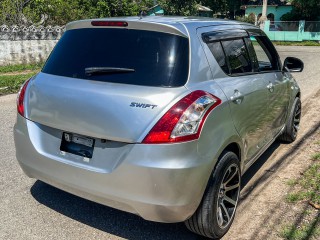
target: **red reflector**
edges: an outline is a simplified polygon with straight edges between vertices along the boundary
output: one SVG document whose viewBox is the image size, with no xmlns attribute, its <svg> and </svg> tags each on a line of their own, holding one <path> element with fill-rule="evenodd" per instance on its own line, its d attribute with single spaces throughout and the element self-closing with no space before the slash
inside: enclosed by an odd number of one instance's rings
<svg viewBox="0 0 320 240">
<path fill-rule="evenodd" d="M 128 23 L 123 21 L 92 21 L 91 24 L 93 26 L 101 26 L 118 27 L 127 27 L 128 25 Z"/>
<path fill-rule="evenodd" d="M 23 114 L 25 113 L 24 110 L 24 100 L 26 89 L 30 80 L 30 79 L 26 81 L 22 87 L 18 95 L 17 104 L 17 109 L 18 113 L 22 116 L 26 116 Z"/>
</svg>

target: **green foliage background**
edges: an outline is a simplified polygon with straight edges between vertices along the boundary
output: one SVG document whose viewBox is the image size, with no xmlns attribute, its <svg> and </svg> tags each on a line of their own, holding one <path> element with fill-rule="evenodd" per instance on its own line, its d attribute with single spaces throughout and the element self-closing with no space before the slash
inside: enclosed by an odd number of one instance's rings
<svg viewBox="0 0 320 240">
<path fill-rule="evenodd" d="M 16 25 L 63 25 L 71 21 L 83 19 L 120 16 L 135 16 L 153 6 L 156 2 L 161 5 L 164 10 L 166 15 L 180 15 L 184 16 L 197 15 L 197 3 L 209 7 L 214 13 L 218 13 L 223 16 L 228 16 L 232 18 L 236 13 L 240 11 L 240 6 L 248 4 L 249 0 L 191 0 L 187 1 L 183 0 L 160 0 L 156 1 L 152 0 L 0 0 L 0 24 Z M 288 0 L 293 4 L 294 10 L 290 13 L 285 15 L 283 19 L 287 21 L 300 20 L 317 21 L 320 17 L 320 0 Z M 245 21 L 251 21 L 244 18 Z"/>
<path fill-rule="evenodd" d="M 153 0 L 139 0 L 135 1 L 129 0 L 0 0 L 0 24 L 21 24 L 28 25 L 32 24 L 53 25 L 63 25 L 71 21 L 83 19 L 120 16 L 134 16 L 138 15 L 140 11 L 145 10 L 153 6 L 154 2 Z"/>
<path fill-rule="evenodd" d="M 163 8 L 166 15 L 172 15 L 185 16 L 189 16 L 196 15 L 197 11 L 197 7 L 196 6 L 198 2 L 199 1 L 193 0 L 188 0 L 186 5 L 186 1 L 180 0 L 159 0 L 158 2 L 162 7 Z"/>
<path fill-rule="evenodd" d="M 281 20 L 286 21 L 300 21 L 298 20 L 315 21 L 320 20 L 320 1 L 318 0 L 291 0 L 291 4 L 294 6 L 293 10 L 289 13 L 285 14 L 281 19 Z"/>
</svg>

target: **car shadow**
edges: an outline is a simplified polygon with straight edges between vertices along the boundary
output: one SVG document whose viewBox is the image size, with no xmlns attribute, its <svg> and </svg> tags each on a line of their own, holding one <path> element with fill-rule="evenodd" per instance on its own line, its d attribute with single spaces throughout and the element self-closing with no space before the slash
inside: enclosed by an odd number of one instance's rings
<svg viewBox="0 0 320 240">
<path fill-rule="evenodd" d="M 311 127 L 309 131 L 308 131 L 302 135 L 291 145 L 290 149 L 285 151 L 283 155 L 276 161 L 270 165 L 268 169 L 265 169 L 263 174 L 256 178 L 253 178 L 255 175 L 262 167 L 270 157 L 281 145 L 278 141 L 274 142 L 266 151 L 247 171 L 242 178 L 240 201 L 240 203 L 250 195 L 252 191 L 258 187 L 263 186 L 261 190 L 265 188 L 270 180 L 276 175 L 278 170 L 281 169 L 288 164 L 287 160 L 293 157 L 298 152 L 300 148 L 305 142 L 308 139 L 316 133 L 320 127 L 320 120 Z M 244 189 L 247 184 L 248 188 Z"/>
<path fill-rule="evenodd" d="M 195 240 L 206 239 L 189 232 L 186 228 L 183 223 L 173 223 L 169 224 L 163 223 L 159 223 L 147 221 L 136 215 L 128 213 L 105 206 L 76 196 L 63 191 L 47 184 L 41 181 L 37 180 L 31 188 L 31 195 L 40 203 L 59 213 L 77 221 L 110 234 L 112 234 L 127 239 L 135 239 L 139 240 L 146 239 L 176 239 Z M 248 170 L 243 176 L 242 181 L 242 189 L 249 183 L 251 179 L 264 164 L 272 154 L 281 144 L 275 141 L 269 148 Z"/>
<path fill-rule="evenodd" d="M 281 143 L 277 141 L 275 141 L 261 156 L 257 159 L 243 175 L 241 179 L 241 189 L 243 189 L 249 182 L 252 178 L 262 167 L 268 160 L 271 155 L 281 146 Z M 272 170 L 266 170 L 269 171 L 274 171 Z"/>
<path fill-rule="evenodd" d="M 72 219 L 110 234 L 127 239 L 135 239 L 139 240 L 146 239 L 188 239 L 193 240 L 204 239 L 188 231 L 183 223 L 166 224 L 147 221 L 136 215 L 128 213 L 105 206 L 76 196 L 63 191 L 47 184 L 41 181 L 37 180 L 31 188 L 31 194 L 38 202 L 59 213 Z"/>
</svg>

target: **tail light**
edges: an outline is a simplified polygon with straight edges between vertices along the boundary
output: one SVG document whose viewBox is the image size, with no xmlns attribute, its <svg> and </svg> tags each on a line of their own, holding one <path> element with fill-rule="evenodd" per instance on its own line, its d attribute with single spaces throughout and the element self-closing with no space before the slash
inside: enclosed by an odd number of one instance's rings
<svg viewBox="0 0 320 240">
<path fill-rule="evenodd" d="M 26 89 L 30 80 L 30 79 L 26 81 L 22 86 L 18 94 L 17 101 L 17 110 L 20 115 L 24 117 L 25 115 L 24 109 L 25 111 L 24 105 L 24 101 Z"/>
<path fill-rule="evenodd" d="M 206 92 L 198 90 L 189 94 L 182 99 L 169 109 L 159 121 L 158 121 L 145 138 L 142 143 L 149 144 L 168 143 L 172 143 L 195 140 L 198 139 L 204 122 L 209 113 L 217 106 L 221 103 L 220 99 Z"/>
</svg>

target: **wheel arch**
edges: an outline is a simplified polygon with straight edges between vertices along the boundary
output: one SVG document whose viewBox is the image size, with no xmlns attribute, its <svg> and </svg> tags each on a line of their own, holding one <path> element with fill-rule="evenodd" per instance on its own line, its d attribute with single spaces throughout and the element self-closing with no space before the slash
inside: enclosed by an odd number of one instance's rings
<svg viewBox="0 0 320 240">
<path fill-rule="evenodd" d="M 233 137 L 227 140 L 225 143 L 220 149 L 217 155 L 216 155 L 217 157 L 215 161 L 214 165 L 212 169 L 212 173 L 214 171 L 222 156 L 227 152 L 232 152 L 238 157 L 240 164 L 241 171 L 243 170 L 244 162 L 246 161 L 243 161 L 244 157 L 243 154 L 243 150 L 240 137 L 238 136 L 234 137 Z"/>
<path fill-rule="evenodd" d="M 239 199 L 240 183 L 241 175 L 241 149 L 240 145 L 235 141 L 230 141 L 221 149 L 219 156 L 215 162 L 212 172 L 216 172 L 217 175 L 211 175 L 209 179 L 204 193 L 197 209 L 193 215 L 184 222 L 187 228 L 193 232 L 204 236 L 212 238 L 217 239 L 223 236 L 230 227 L 232 223 L 236 209 L 237 203 Z M 216 186 L 220 186 L 221 183 L 219 179 L 223 182 L 224 175 L 220 178 L 219 174 L 225 174 L 224 169 L 226 165 L 226 160 L 230 162 L 230 160 L 234 162 L 240 167 L 238 170 L 239 182 L 233 184 L 238 184 L 237 186 L 238 192 L 235 200 L 234 209 L 230 218 L 230 222 L 227 222 L 226 229 L 228 229 L 224 232 L 220 229 L 212 230 L 211 226 L 219 226 L 215 217 L 210 220 L 208 217 L 214 208 L 209 208 L 210 203 L 217 201 L 217 205 L 219 200 L 218 198 L 220 191 Z M 238 157 L 239 161 L 238 163 L 234 158 L 231 160 L 230 155 L 231 152 L 235 154 Z M 229 153 L 228 156 L 224 154 Z M 223 157 L 224 155 L 227 159 Z M 229 167 L 232 165 L 228 165 Z"/>
<path fill-rule="evenodd" d="M 236 154 L 240 162 L 241 162 L 242 158 L 241 157 L 241 149 L 238 143 L 234 142 L 231 142 L 233 143 L 228 144 L 223 150 L 220 155 L 219 158 L 221 157 L 223 153 L 228 151 L 232 152 Z"/>
</svg>

